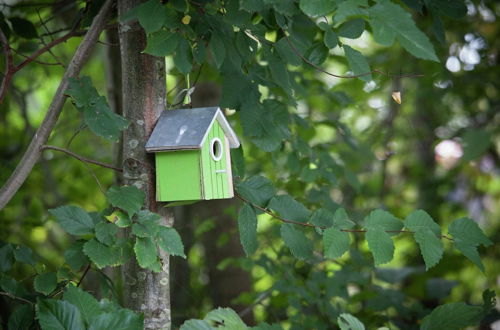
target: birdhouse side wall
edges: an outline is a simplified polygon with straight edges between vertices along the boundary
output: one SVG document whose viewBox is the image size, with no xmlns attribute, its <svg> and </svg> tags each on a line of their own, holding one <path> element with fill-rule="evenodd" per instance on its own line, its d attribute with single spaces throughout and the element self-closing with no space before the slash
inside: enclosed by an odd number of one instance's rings
<svg viewBox="0 0 500 330">
<path fill-rule="evenodd" d="M 156 197 L 158 201 L 180 201 L 199 200 L 203 199 L 202 195 L 200 163 L 200 154 L 199 150 L 180 150 L 176 151 L 160 152 L 155 154 L 156 160 L 156 172 L 157 192 Z"/>
<path fill-rule="evenodd" d="M 232 180 L 230 170 L 228 170 L 229 150 L 227 147 L 226 137 L 222 128 L 216 120 L 210 130 L 207 136 L 202 147 L 201 157 L 203 190 L 203 199 L 221 199 L 233 197 L 232 185 L 231 185 L 229 180 Z M 221 142 L 222 156 L 218 161 L 214 160 L 211 154 L 212 142 L 214 138 L 218 138 Z"/>
</svg>

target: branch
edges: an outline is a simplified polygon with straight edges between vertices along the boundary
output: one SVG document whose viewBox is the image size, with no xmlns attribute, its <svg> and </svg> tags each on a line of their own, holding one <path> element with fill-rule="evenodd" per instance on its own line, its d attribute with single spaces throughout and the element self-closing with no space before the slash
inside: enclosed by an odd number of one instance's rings
<svg viewBox="0 0 500 330">
<path fill-rule="evenodd" d="M 235 191 L 235 196 L 244 202 L 260 210 L 274 218 L 284 223 L 286 223 L 303 226 L 308 227 L 323 229 L 327 229 L 327 226 L 322 226 L 286 219 L 283 218 L 277 215 L 269 209 L 262 207 L 246 199 L 236 192 Z M 343 232 L 354 233 L 364 233 L 368 231 L 364 229 L 338 229 Z M 414 234 L 414 231 L 404 230 L 388 230 L 384 232 L 391 233 L 409 233 Z M 453 239 L 445 235 L 440 235 L 439 237 L 447 239 L 453 241 Z"/>
<path fill-rule="evenodd" d="M 86 267 L 84 271 L 77 284 L 77 286 L 78 288 L 81 284 L 86 275 L 90 269 L 91 267 L 91 263 L 89 263 Z"/>
<path fill-rule="evenodd" d="M 62 110 L 66 98 L 65 94 L 70 78 L 77 77 L 81 69 L 88 58 L 101 32 L 106 25 L 107 15 L 111 8 L 113 0 L 106 0 L 99 13 L 95 18 L 84 38 L 78 47 L 64 75 L 43 121 L 32 140 L 21 160 L 12 174 L 4 185 L 0 190 L 0 211 L 7 204 L 24 182 L 41 155 L 41 147 L 46 143 L 53 128 Z"/>
<path fill-rule="evenodd" d="M 81 162 L 88 163 L 115 170 L 115 171 L 122 172 L 122 169 L 109 164 L 94 160 L 81 156 L 73 152 L 66 149 L 55 146 L 47 145 L 43 145 L 40 150 L 54 150 L 62 152 L 67 154 L 81 161 Z"/>
<path fill-rule="evenodd" d="M 5 95 L 13 75 L 14 71 L 13 57 L 9 43 L 7 38 L 0 28 L 0 40 L 5 57 L 6 62 L 5 66 L 6 72 L 4 77 L 0 86 L 0 105 Z"/>
<path fill-rule="evenodd" d="M 11 294 L 11 293 L 0 291 L 0 295 L 6 296 L 12 299 L 13 299 L 26 303 L 33 305 L 34 305 L 34 303 L 28 300 L 21 297 L 16 296 Z"/>
<path fill-rule="evenodd" d="M 360 77 L 370 75 L 375 73 L 383 75 L 389 77 L 397 77 L 401 78 L 406 77 L 423 77 L 423 74 L 404 74 L 406 75 L 386 73 L 379 70 L 372 70 L 372 71 L 356 75 L 339 75 L 331 73 L 325 70 L 321 67 L 315 64 L 302 55 L 293 44 L 286 33 L 283 31 L 285 37 L 292 51 L 306 63 L 313 67 L 317 70 L 328 75 L 338 78 L 348 79 Z"/>
</svg>

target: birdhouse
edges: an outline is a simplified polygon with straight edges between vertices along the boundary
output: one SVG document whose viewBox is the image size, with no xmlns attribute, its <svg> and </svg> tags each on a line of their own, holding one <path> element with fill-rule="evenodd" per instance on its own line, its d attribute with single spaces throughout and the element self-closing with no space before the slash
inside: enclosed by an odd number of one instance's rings
<svg viewBox="0 0 500 330">
<path fill-rule="evenodd" d="M 232 198 L 234 196 L 231 166 L 230 148 L 237 148 L 240 144 L 239 140 L 226 119 L 220 108 L 216 107 L 205 108 L 170 110 L 163 111 L 146 145 L 146 152 L 155 153 L 156 175 L 156 201 L 191 201 Z"/>
</svg>

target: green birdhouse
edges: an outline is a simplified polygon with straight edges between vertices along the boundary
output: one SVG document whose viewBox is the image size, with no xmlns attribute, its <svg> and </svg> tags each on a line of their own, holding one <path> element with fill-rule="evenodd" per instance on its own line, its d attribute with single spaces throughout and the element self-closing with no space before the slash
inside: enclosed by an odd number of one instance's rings
<svg viewBox="0 0 500 330">
<path fill-rule="evenodd" d="M 146 151 L 155 153 L 156 175 L 156 201 L 176 202 L 231 198 L 234 197 L 231 166 L 230 148 L 237 148 L 240 144 L 239 140 L 226 119 L 220 108 L 216 107 L 208 108 L 184 109 L 163 111 L 146 145 Z"/>
</svg>

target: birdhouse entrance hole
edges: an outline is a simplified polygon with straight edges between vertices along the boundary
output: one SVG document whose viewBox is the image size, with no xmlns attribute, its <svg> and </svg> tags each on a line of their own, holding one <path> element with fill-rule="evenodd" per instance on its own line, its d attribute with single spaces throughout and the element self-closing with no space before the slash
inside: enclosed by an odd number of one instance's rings
<svg viewBox="0 0 500 330">
<path fill-rule="evenodd" d="M 222 157 L 222 150 L 223 152 L 221 140 L 218 138 L 213 138 L 211 142 L 211 149 L 210 147 L 211 153 L 211 157 L 212 157 L 214 161 L 219 161 Z"/>
</svg>

